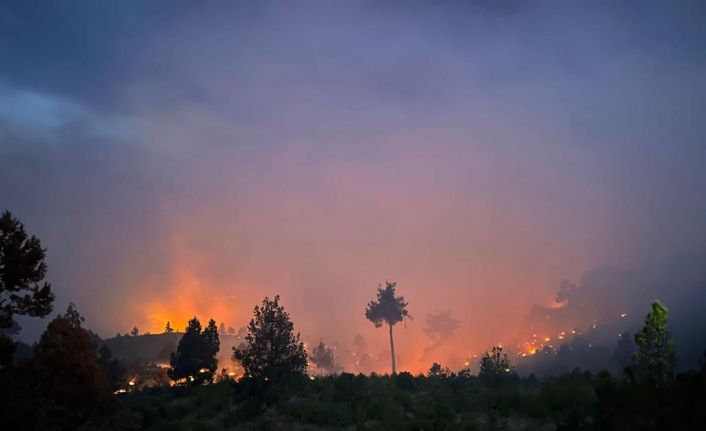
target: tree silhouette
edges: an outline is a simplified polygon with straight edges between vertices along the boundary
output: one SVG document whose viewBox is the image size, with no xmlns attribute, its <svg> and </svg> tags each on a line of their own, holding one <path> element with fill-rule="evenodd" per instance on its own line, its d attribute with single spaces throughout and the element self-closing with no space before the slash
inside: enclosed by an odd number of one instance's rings
<svg viewBox="0 0 706 431">
<path fill-rule="evenodd" d="M 70 322 L 75 328 L 80 328 L 82 323 L 86 320 L 83 316 L 82 317 L 76 308 L 74 303 L 70 303 L 63 317 Z"/>
<path fill-rule="evenodd" d="M 424 333 L 431 339 L 435 341 L 429 346 L 423 349 L 423 357 L 427 357 L 429 355 L 437 348 L 449 340 L 460 326 L 459 321 L 452 317 L 452 311 L 450 310 L 443 312 L 439 312 L 427 315 L 426 319 L 426 323 L 423 329 Z"/>
<path fill-rule="evenodd" d="M 38 396 L 49 398 L 42 404 L 50 408 L 50 415 L 60 422 L 75 424 L 82 422 L 109 399 L 111 393 L 110 384 L 105 374 L 101 369 L 95 348 L 87 332 L 64 317 L 60 316 L 49 323 L 36 348 L 33 363 L 39 383 Z M 74 429 L 72 425 L 65 429 Z"/>
<path fill-rule="evenodd" d="M 511 373 L 512 373 L 512 368 L 506 353 L 503 353 L 503 350 L 501 346 L 493 346 L 491 353 L 487 352 L 480 358 L 480 366 L 479 377 L 485 380 L 489 380 L 496 381 L 502 377 Z"/>
<path fill-rule="evenodd" d="M 212 381 L 218 363 L 216 356 L 220 348 L 220 344 L 216 327 L 215 321 L 210 320 L 208 327 L 203 330 L 200 321 L 195 317 L 189 321 L 184 334 L 179 343 L 175 352 L 170 355 L 170 368 L 167 375 L 174 380 L 186 379 L 197 384 Z"/>
<path fill-rule="evenodd" d="M 165 326 L 164 333 L 168 333 L 167 334 L 175 332 L 171 325 L 170 321 L 167 321 Z"/>
<path fill-rule="evenodd" d="M 222 335 L 227 335 L 225 323 L 221 322 L 218 329 L 219 335 L 224 336 Z"/>
<path fill-rule="evenodd" d="M 131 336 L 135 337 L 139 336 L 139 330 L 136 325 L 131 331 L 130 334 Z"/>
<path fill-rule="evenodd" d="M 427 375 L 428 377 L 445 378 L 450 378 L 453 374 L 448 367 L 442 367 L 442 365 L 436 362 L 434 362 L 428 371 Z"/>
<path fill-rule="evenodd" d="M 379 286 L 377 290 L 377 300 L 369 302 L 366 308 L 366 318 L 374 323 L 375 327 L 378 328 L 385 322 L 389 327 L 389 333 L 391 353 L 392 374 L 396 374 L 396 362 L 393 338 L 393 326 L 405 318 L 411 318 L 406 308 L 408 304 L 404 300 L 403 296 L 396 296 L 395 290 L 396 286 L 396 282 L 386 282 L 385 289 Z"/>
<path fill-rule="evenodd" d="M 334 371 L 334 355 L 333 351 L 324 344 L 322 340 L 313 350 L 311 358 L 312 362 L 321 370 L 331 373 Z"/>
<path fill-rule="evenodd" d="M 452 317 L 452 312 L 450 310 L 443 312 L 439 312 L 427 315 L 425 327 L 423 329 L 424 333 L 430 338 L 435 339 L 442 339 L 450 337 L 460 326 L 459 321 Z"/>
<path fill-rule="evenodd" d="M 23 225 L 9 211 L 5 211 L 0 217 L 0 329 L 12 327 L 13 318 L 14 314 L 36 317 L 44 317 L 52 311 L 52 305 L 54 298 L 49 282 L 40 284 L 46 275 L 45 250 L 41 246 L 40 240 L 35 236 L 28 237 Z"/>
<path fill-rule="evenodd" d="M 261 306 L 255 306 L 252 319 L 248 325 L 244 344 L 233 348 L 233 359 L 242 365 L 247 377 L 271 379 L 281 378 L 294 374 L 301 374 L 305 372 L 307 365 L 307 354 L 300 339 L 300 335 L 293 332 L 293 325 L 288 314 L 280 304 L 278 294 L 272 301 L 266 296 L 262 302 Z"/>
<path fill-rule="evenodd" d="M 215 357 L 220 350 L 220 341 L 218 331 L 215 320 L 211 319 L 210 318 L 208 326 L 204 330 L 202 334 L 207 350 L 208 356 L 208 365 L 204 368 L 207 368 L 211 379 L 217 369 L 218 361 Z"/>
<path fill-rule="evenodd" d="M 103 371 L 113 389 L 116 389 L 124 383 L 126 370 L 124 368 L 117 359 L 113 358 L 112 353 L 106 344 L 103 344 L 99 350 L 98 355 L 98 365 Z"/>
<path fill-rule="evenodd" d="M 673 374 L 675 363 L 675 351 L 668 325 L 669 310 L 660 301 L 656 300 L 651 305 L 651 311 L 646 315 L 643 328 L 635 334 L 635 343 L 638 349 L 633 356 L 636 376 L 657 382 L 670 378 Z"/>
</svg>

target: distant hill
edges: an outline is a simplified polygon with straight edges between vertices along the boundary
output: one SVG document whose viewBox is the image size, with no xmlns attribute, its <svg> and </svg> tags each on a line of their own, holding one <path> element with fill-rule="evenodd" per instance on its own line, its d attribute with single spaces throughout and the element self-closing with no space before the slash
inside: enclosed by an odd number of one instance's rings
<svg viewBox="0 0 706 431">
<path fill-rule="evenodd" d="M 150 334 L 135 336 L 128 335 L 115 337 L 103 340 L 110 350 L 113 356 L 122 362 L 128 364 L 137 362 L 156 363 L 167 363 L 169 360 L 169 356 L 176 348 L 183 334 L 179 332 L 172 333 Z M 219 335 L 221 343 L 221 348 L 218 357 L 221 363 L 219 367 L 228 367 L 232 353 L 232 347 L 242 343 L 242 335 L 238 335 Z"/>
<path fill-rule="evenodd" d="M 169 354 L 175 350 L 183 334 L 174 332 L 173 333 L 153 334 L 134 336 L 128 335 L 105 339 L 104 342 L 110 350 L 113 356 L 122 362 L 165 362 L 169 360 Z"/>
</svg>

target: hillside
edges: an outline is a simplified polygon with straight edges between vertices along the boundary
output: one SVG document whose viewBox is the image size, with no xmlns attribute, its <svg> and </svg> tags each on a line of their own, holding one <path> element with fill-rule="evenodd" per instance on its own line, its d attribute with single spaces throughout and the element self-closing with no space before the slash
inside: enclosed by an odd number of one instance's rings
<svg viewBox="0 0 706 431">
<path fill-rule="evenodd" d="M 113 356 L 122 362 L 127 364 L 136 363 L 165 363 L 169 361 L 169 356 L 176 348 L 183 334 L 178 332 L 171 333 L 153 334 L 148 334 L 136 336 L 122 336 L 110 338 L 103 340 L 105 344 L 109 347 Z M 241 335 L 235 335 L 221 334 L 219 336 L 221 343 L 221 347 L 218 356 L 221 368 L 231 368 L 230 357 L 232 353 L 232 347 L 238 345 L 242 340 Z"/>
</svg>

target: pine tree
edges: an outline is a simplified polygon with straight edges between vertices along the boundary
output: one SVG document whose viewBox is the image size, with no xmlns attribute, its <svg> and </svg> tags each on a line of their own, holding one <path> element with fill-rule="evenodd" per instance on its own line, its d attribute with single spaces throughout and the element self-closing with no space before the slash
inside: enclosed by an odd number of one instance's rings
<svg viewBox="0 0 706 431">
<path fill-rule="evenodd" d="M 638 349 L 633 356 L 634 368 L 636 377 L 646 379 L 656 383 L 672 377 L 674 372 L 675 360 L 675 348 L 671 339 L 671 335 L 668 325 L 669 310 L 660 301 L 656 300 L 651 304 L 651 310 L 645 317 L 644 325 L 640 331 L 635 334 L 635 343 Z"/>
<path fill-rule="evenodd" d="M 434 362 L 428 371 L 427 376 L 433 378 L 449 378 L 453 376 L 452 371 L 447 367 L 442 367 L 442 365 L 436 362 Z"/>
<path fill-rule="evenodd" d="M 334 355 L 333 351 L 324 344 L 321 340 L 320 343 L 314 348 L 312 353 L 311 360 L 316 366 L 321 371 L 325 371 L 328 373 L 332 373 L 334 370 Z"/>
<path fill-rule="evenodd" d="M 38 395 L 49 399 L 40 404 L 49 407 L 54 421 L 58 420 L 66 424 L 74 424 L 64 429 L 75 429 L 75 425 L 83 421 L 108 401 L 111 394 L 110 384 L 100 365 L 96 350 L 87 331 L 79 327 L 61 315 L 54 319 L 47 327 L 36 348 L 33 364 L 40 385 Z"/>
<path fill-rule="evenodd" d="M 64 318 L 68 320 L 74 327 L 80 328 L 82 323 L 86 320 L 83 316 L 82 317 L 76 308 L 74 303 L 70 303 L 65 314 L 64 313 Z"/>
<path fill-rule="evenodd" d="M 245 375 L 252 378 L 277 379 L 296 374 L 303 374 L 307 366 L 307 354 L 300 339 L 300 335 L 293 332 L 293 325 L 288 314 L 279 303 L 279 296 L 275 296 L 273 300 L 265 297 L 261 305 L 254 308 L 253 317 L 248 326 L 243 346 L 233 348 L 233 359 L 241 364 L 245 371 Z"/>
<path fill-rule="evenodd" d="M 406 308 L 408 304 L 405 302 L 403 297 L 397 296 L 395 292 L 396 286 L 396 282 L 386 282 L 385 288 L 378 287 L 377 292 L 377 300 L 369 302 L 366 308 L 366 318 L 374 323 L 375 327 L 378 328 L 384 323 L 388 325 L 391 353 L 392 374 L 396 374 L 396 361 L 393 338 L 393 326 L 405 318 L 411 318 Z"/>
<path fill-rule="evenodd" d="M 218 363 L 216 356 L 220 349 L 220 343 L 218 331 L 215 320 L 211 319 L 208 325 L 204 330 L 201 337 L 204 339 L 206 355 L 204 359 L 207 364 L 204 368 L 208 369 L 209 377 L 211 380 L 217 369 Z"/>
<path fill-rule="evenodd" d="M 189 321 L 184 334 L 179 343 L 175 352 L 170 355 L 170 368 L 167 376 L 176 381 L 185 379 L 196 384 L 207 382 L 212 382 L 218 363 L 216 356 L 220 348 L 220 344 L 216 327 L 215 321 L 211 320 L 207 328 L 202 331 L 202 326 L 198 319 L 195 317 Z"/>
<path fill-rule="evenodd" d="M 493 346 L 491 353 L 487 352 L 480 358 L 480 366 L 479 377 L 485 380 L 496 381 L 503 377 L 512 373 L 512 368 L 506 353 L 504 353 L 501 346 Z"/>
<path fill-rule="evenodd" d="M 36 317 L 44 317 L 51 312 L 54 299 L 50 284 L 42 281 L 46 274 L 45 251 L 42 247 L 39 239 L 33 235 L 29 237 L 24 228 L 23 224 L 15 218 L 9 211 L 5 211 L 0 217 L 0 329 L 11 328 L 14 314 Z"/>
</svg>

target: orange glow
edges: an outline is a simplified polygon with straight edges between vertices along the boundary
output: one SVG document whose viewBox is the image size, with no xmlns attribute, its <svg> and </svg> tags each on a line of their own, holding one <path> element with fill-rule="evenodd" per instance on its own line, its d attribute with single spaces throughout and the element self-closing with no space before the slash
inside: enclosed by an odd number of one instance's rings
<svg viewBox="0 0 706 431">
<path fill-rule="evenodd" d="M 195 253 L 190 251 L 179 241 L 174 241 L 175 245 L 173 251 L 171 271 L 165 279 L 154 280 L 154 283 L 165 284 L 161 287 L 150 286 L 144 290 L 162 293 L 142 301 L 138 306 L 138 310 L 143 317 L 141 324 L 142 332 L 163 333 L 167 320 L 177 332 L 183 332 L 192 317 L 197 317 L 205 328 L 209 319 L 214 319 L 218 323 L 224 322 L 228 326 L 237 326 L 236 317 L 243 316 L 243 309 L 233 294 L 224 293 L 243 289 L 236 289 L 236 286 L 223 286 L 208 280 L 207 271 L 200 270 L 205 259 Z"/>
<path fill-rule="evenodd" d="M 162 333 L 168 320 L 176 331 L 182 332 L 186 327 L 188 320 L 195 316 L 201 320 L 203 327 L 207 324 L 208 319 L 212 318 L 218 322 L 232 322 L 236 311 L 233 302 L 227 302 L 223 298 L 212 295 L 194 272 L 185 267 L 175 268 L 173 276 L 174 282 L 171 294 L 148 302 L 142 307 L 143 312 L 147 319 L 146 327 L 153 333 Z"/>
<path fill-rule="evenodd" d="M 394 333 L 398 369 L 418 373 L 426 372 L 434 360 L 454 369 L 462 368 L 467 361 L 472 369 L 477 366 L 478 358 L 471 359 L 457 352 L 484 352 L 494 344 L 508 345 L 507 353 L 533 355 L 540 348 L 542 334 L 557 333 L 546 329 L 531 328 L 538 337 L 528 347 L 512 337 L 520 334 L 531 335 L 520 319 L 513 321 L 513 317 L 522 314 L 528 305 L 553 290 L 553 274 L 542 274 L 528 280 L 526 274 L 507 273 L 507 261 L 496 262 L 488 256 L 477 256 L 484 263 L 470 273 L 450 271 L 442 286 L 461 286 L 471 281 L 484 286 L 533 285 L 535 289 L 519 295 L 501 296 L 489 295 L 486 299 L 489 305 L 470 318 L 461 318 L 462 304 L 473 302 L 473 291 L 449 289 L 445 294 L 459 304 L 456 313 L 463 325 L 454 337 L 428 354 L 423 353 L 433 343 L 422 331 L 424 316 L 438 308 L 438 303 L 430 300 L 425 287 L 438 282 L 435 274 L 420 272 L 407 274 L 405 265 L 395 264 L 380 266 L 377 260 L 365 261 L 361 275 L 349 276 L 350 268 L 360 264 L 360 256 L 376 256 L 375 248 L 366 246 L 362 255 L 323 253 L 313 261 L 330 266 L 328 271 L 300 274 L 302 264 L 296 254 L 273 252 L 268 242 L 245 253 L 235 244 L 203 244 L 202 237 L 240 236 L 239 224 L 218 223 L 218 212 L 205 208 L 198 229 L 193 230 L 192 215 L 175 215 L 163 248 L 167 256 L 159 270 L 150 269 L 130 280 L 137 287 L 127 299 L 124 315 L 119 316 L 125 329 L 137 325 L 141 332 L 162 333 L 168 320 L 177 332 L 183 332 L 188 320 L 196 315 L 204 326 L 210 318 L 236 329 L 245 326 L 251 317 L 252 309 L 266 295 L 280 294 L 302 340 L 312 345 L 322 339 L 328 344 L 339 343 L 341 347 L 350 348 L 353 337 L 360 333 L 367 343 L 365 372 L 390 372 L 388 337 L 386 331 L 377 330 L 364 317 L 362 312 L 376 285 L 388 273 L 405 274 L 406 278 L 398 277 L 400 292 L 410 303 L 410 312 L 420 319 L 395 326 Z M 230 346 L 221 345 L 219 368 L 235 366 L 230 359 Z M 324 288 L 328 285 L 344 286 L 351 296 L 333 295 Z M 304 235 L 322 235 L 319 224 L 301 227 Z M 287 233 L 286 225 L 278 221 L 271 236 L 278 238 Z M 472 329 L 482 323 L 495 321 L 504 323 L 478 332 Z M 358 366 L 360 352 L 350 352 L 352 368 Z M 483 313 L 500 310 L 503 318 L 486 318 Z M 447 261 L 440 258 L 439 265 L 448 265 Z M 522 256 L 514 256 L 510 262 L 520 260 Z"/>
<path fill-rule="evenodd" d="M 537 345 L 533 342 L 526 342 L 520 346 L 520 355 L 524 357 L 529 355 L 533 355 L 536 353 L 537 349 Z"/>
</svg>

